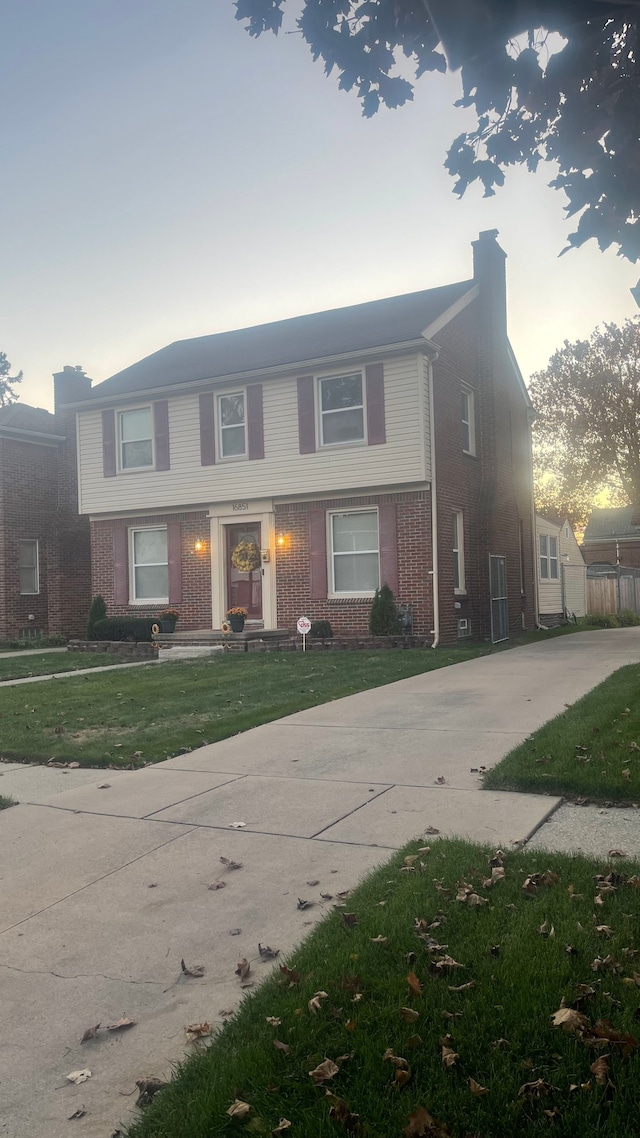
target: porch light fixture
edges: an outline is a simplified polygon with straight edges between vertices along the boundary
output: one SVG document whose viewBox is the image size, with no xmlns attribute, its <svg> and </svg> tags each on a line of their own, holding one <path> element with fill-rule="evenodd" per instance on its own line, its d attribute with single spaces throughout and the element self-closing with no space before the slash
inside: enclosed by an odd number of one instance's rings
<svg viewBox="0 0 640 1138">
<path fill-rule="evenodd" d="M 279 532 L 277 539 L 277 544 L 279 549 L 283 550 L 289 547 L 290 541 L 290 534 L 283 532 Z"/>
<path fill-rule="evenodd" d="M 204 550 L 205 544 L 202 539 L 197 539 L 194 543 L 194 550 L 197 554 Z"/>
</svg>

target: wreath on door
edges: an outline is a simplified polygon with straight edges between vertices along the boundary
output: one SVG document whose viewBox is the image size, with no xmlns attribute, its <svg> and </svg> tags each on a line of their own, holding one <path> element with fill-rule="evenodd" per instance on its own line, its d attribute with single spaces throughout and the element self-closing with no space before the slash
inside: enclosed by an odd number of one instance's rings
<svg viewBox="0 0 640 1138">
<path fill-rule="evenodd" d="M 249 573 L 258 568 L 261 563 L 261 556 L 260 551 L 254 541 L 248 540 L 243 540 L 233 550 L 231 554 L 231 564 L 240 572 L 245 572 Z"/>
</svg>

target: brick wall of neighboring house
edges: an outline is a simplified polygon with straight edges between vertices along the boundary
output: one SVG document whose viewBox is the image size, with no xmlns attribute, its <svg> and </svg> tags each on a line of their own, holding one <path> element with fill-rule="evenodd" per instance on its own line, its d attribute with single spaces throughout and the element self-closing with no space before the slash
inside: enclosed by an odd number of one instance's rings
<svg viewBox="0 0 640 1138">
<path fill-rule="evenodd" d="M 276 531 L 287 535 L 286 546 L 276 553 L 278 627 L 294 629 L 298 616 L 305 614 L 312 620 L 328 619 L 336 636 L 367 633 L 372 598 L 354 599 L 312 599 L 310 585 L 311 572 L 309 515 L 312 511 L 394 505 L 397 530 L 397 601 L 412 606 L 415 634 L 428 636 L 432 629 L 432 603 L 430 497 L 428 490 L 402 493 L 352 496 L 321 501 L 280 503 L 275 506 Z"/>
<path fill-rule="evenodd" d="M 195 543 L 209 532 L 208 514 L 204 511 L 191 512 L 160 514 L 152 516 L 93 521 L 91 527 L 92 595 L 103 595 L 109 616 L 126 616 L 155 615 L 168 607 L 174 607 L 180 612 L 179 631 L 212 627 L 211 578 L 211 561 L 208 541 L 202 551 L 195 551 Z M 169 605 L 115 604 L 114 533 L 116 529 L 158 525 L 166 525 L 179 522 L 181 534 L 181 561 L 182 599 Z"/>
<path fill-rule="evenodd" d="M 614 539 L 593 541 L 580 547 L 586 564 L 590 565 L 596 562 L 606 562 L 614 565 L 619 561 L 622 566 L 640 568 L 640 541 L 628 540 L 618 542 Z"/>
</svg>

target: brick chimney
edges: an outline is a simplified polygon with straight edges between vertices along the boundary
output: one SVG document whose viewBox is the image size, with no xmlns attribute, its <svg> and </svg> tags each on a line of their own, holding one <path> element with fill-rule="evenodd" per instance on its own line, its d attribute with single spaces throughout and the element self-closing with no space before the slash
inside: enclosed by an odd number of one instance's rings
<svg viewBox="0 0 640 1138">
<path fill-rule="evenodd" d="M 507 322 L 505 253 L 497 242 L 498 230 L 487 230 L 480 232 L 478 239 L 472 243 L 473 253 L 474 281 L 480 285 L 481 295 L 481 304 L 490 320 L 491 332 L 506 335 Z"/>
<path fill-rule="evenodd" d="M 81 367 L 77 366 L 64 365 L 62 372 L 53 374 L 54 386 L 54 413 L 59 415 L 62 405 L 79 401 L 88 397 L 93 381 L 85 375 Z"/>
</svg>

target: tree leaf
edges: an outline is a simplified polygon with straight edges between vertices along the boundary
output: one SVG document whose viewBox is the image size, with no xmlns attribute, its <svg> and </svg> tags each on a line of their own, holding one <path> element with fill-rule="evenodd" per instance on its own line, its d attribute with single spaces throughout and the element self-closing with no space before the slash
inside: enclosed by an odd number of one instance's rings
<svg viewBox="0 0 640 1138">
<path fill-rule="evenodd" d="M 309 1075 L 316 1084 L 318 1085 L 329 1079 L 333 1078 L 339 1071 L 339 1067 L 329 1058 L 325 1058 L 323 1062 L 309 1072 Z"/>
<path fill-rule="evenodd" d="M 489 1089 L 479 1084 L 476 1080 L 469 1076 L 468 1082 L 470 1091 L 474 1096 L 479 1097 L 489 1093 Z"/>
<path fill-rule="evenodd" d="M 236 1098 L 229 1108 L 227 1109 L 226 1114 L 231 1118 L 243 1119 L 248 1115 L 251 1110 L 251 1105 L 240 1099 Z"/>
</svg>

